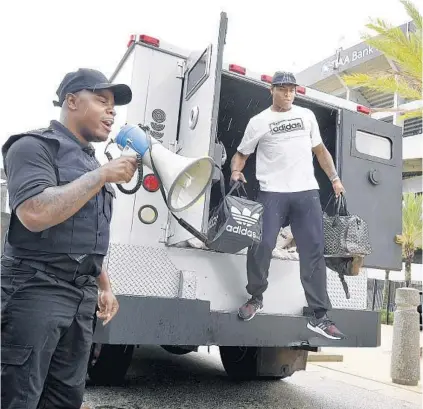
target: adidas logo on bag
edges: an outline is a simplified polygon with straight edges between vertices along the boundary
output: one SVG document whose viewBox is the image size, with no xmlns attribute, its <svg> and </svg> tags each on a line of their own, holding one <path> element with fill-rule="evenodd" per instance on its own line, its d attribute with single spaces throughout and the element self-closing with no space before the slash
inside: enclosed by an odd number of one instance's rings
<svg viewBox="0 0 423 409">
<path fill-rule="evenodd" d="M 238 224 L 238 226 L 233 226 L 229 224 L 225 227 L 228 232 L 234 233 L 253 238 L 258 238 L 256 232 L 255 232 L 247 228 L 252 226 L 257 223 L 260 216 L 260 213 L 251 214 L 251 211 L 247 208 L 245 208 L 241 211 L 234 206 L 231 206 L 231 213 L 233 218 Z"/>
<path fill-rule="evenodd" d="M 231 212 L 233 217 L 237 223 L 249 227 L 256 223 L 257 223 L 258 220 L 260 216 L 260 214 L 258 213 L 251 215 L 251 211 L 247 208 L 243 208 L 242 212 L 234 206 L 231 207 Z"/>
</svg>

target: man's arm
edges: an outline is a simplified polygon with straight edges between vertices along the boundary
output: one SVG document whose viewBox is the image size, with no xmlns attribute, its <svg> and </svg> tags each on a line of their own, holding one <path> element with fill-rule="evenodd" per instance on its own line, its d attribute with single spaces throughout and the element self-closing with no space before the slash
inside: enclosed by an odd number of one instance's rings
<svg viewBox="0 0 423 409">
<path fill-rule="evenodd" d="M 119 309 L 119 304 L 112 290 L 107 271 L 104 265 L 103 265 L 101 273 L 97 278 L 97 283 L 100 290 L 98 298 L 98 305 L 99 309 L 97 312 L 97 317 L 103 321 L 103 325 L 105 325 L 112 320 L 117 313 Z"/>
<path fill-rule="evenodd" d="M 85 174 L 67 185 L 61 186 L 50 187 L 34 197 L 27 200 L 20 205 L 16 210 L 17 215 L 26 228 L 34 232 L 42 231 L 61 223 L 71 217 L 85 205 L 92 197 L 96 195 L 105 183 L 105 179 L 101 167 Z"/>
<path fill-rule="evenodd" d="M 261 137 L 260 133 L 256 131 L 251 119 L 247 125 L 247 126 L 240 144 L 239 145 L 236 152 L 233 157 L 231 161 L 231 177 L 234 181 L 240 179 L 246 182 L 245 178 L 242 173 L 248 158 L 254 151 L 258 144 Z"/>
<path fill-rule="evenodd" d="M 318 160 L 319 164 L 330 180 L 332 182 L 339 179 L 337 173 L 332 157 L 330 153 L 327 149 L 322 140 L 318 123 L 314 113 L 310 110 L 311 132 L 312 150 L 315 154 Z"/>
<path fill-rule="evenodd" d="M 111 286 L 108 274 L 106 269 L 103 265 L 100 275 L 96 278 L 97 284 L 98 286 L 100 291 L 111 291 Z"/>
<path fill-rule="evenodd" d="M 234 155 L 231 161 L 231 169 L 232 173 L 235 172 L 242 172 L 245 166 L 247 160 L 250 155 L 245 155 L 238 151 L 234 154 Z"/>
<path fill-rule="evenodd" d="M 92 197 L 99 191 L 104 183 L 104 178 L 100 170 L 89 172 L 78 179 L 64 186 L 58 186 L 54 164 L 54 149 L 50 143 L 30 136 L 26 136 L 17 141 L 10 147 L 5 160 L 5 166 L 7 173 L 11 208 L 17 215 L 24 226 L 31 231 L 38 232 L 60 223 L 73 215 Z"/>
<path fill-rule="evenodd" d="M 72 216 L 84 206 L 102 187 L 107 181 L 114 182 L 124 181 L 129 182 L 136 168 L 136 158 L 122 157 L 110 162 L 103 166 L 86 174 L 64 186 L 58 186 L 54 166 L 53 151 L 48 142 L 30 136 L 22 138 L 14 143 L 9 150 L 5 160 L 5 167 L 7 172 L 11 209 L 15 212 L 22 223 L 29 231 L 39 232 L 61 223 Z"/>
<path fill-rule="evenodd" d="M 322 142 L 316 146 L 312 149 L 316 156 L 321 167 L 324 171 L 328 177 L 331 182 L 339 179 L 334 163 L 333 159 L 330 153 Z"/>
</svg>

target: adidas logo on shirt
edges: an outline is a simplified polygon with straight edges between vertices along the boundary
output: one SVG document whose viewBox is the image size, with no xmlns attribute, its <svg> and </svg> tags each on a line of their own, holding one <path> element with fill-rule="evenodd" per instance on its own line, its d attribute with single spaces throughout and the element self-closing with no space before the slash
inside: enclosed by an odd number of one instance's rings
<svg viewBox="0 0 423 409">
<path fill-rule="evenodd" d="M 304 129 L 304 125 L 302 119 L 300 118 L 295 118 L 297 119 L 292 119 L 284 120 L 277 122 L 276 122 L 269 124 L 270 128 L 270 131 L 272 135 L 277 134 L 290 132 Z"/>
</svg>

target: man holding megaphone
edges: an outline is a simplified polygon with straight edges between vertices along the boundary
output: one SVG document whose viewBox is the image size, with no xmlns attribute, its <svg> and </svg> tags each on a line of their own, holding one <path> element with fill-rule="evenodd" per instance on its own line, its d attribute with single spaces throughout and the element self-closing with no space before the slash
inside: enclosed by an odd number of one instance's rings
<svg viewBox="0 0 423 409">
<path fill-rule="evenodd" d="M 128 85 L 110 83 L 101 72 L 82 68 L 65 76 L 57 91 L 59 99 L 54 105 L 61 107 L 60 121 L 52 121 L 48 128 L 11 136 L 2 147 L 3 160 L 8 181 L 11 218 L 1 261 L 2 333 L 2 409 L 12 408 L 61 407 L 79 409 L 82 403 L 93 329 L 92 320 L 97 303 L 99 308 L 97 315 L 106 325 L 118 312 L 118 303 L 112 292 L 107 272 L 101 266 L 108 249 L 112 204 L 115 192 L 110 183 L 130 182 L 137 168 L 136 158 L 123 156 L 102 166 L 96 159 L 92 143 L 103 142 L 108 139 L 115 116 L 115 105 L 127 105 L 133 97 Z"/>
</svg>

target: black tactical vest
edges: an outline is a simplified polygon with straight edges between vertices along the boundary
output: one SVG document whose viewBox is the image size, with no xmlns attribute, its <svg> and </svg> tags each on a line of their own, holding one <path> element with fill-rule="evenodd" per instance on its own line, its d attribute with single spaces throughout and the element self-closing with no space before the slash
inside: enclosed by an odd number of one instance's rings
<svg viewBox="0 0 423 409">
<path fill-rule="evenodd" d="M 109 243 L 109 233 L 112 214 L 112 203 L 115 193 L 113 187 L 107 183 L 96 196 L 91 199 L 74 215 L 60 224 L 41 232 L 31 232 L 21 223 L 16 215 L 12 211 L 7 239 L 10 245 L 30 250 L 36 250 L 50 253 L 81 254 L 93 254 L 106 255 Z M 96 169 L 101 166 L 95 157 L 93 150 L 87 153 L 78 142 L 51 126 L 51 127 L 11 136 L 3 146 L 2 151 L 4 163 L 8 149 L 15 141 L 24 136 L 31 136 L 43 139 L 55 145 L 55 168 L 58 185 L 64 185 L 73 181 L 88 172 Z"/>
</svg>

